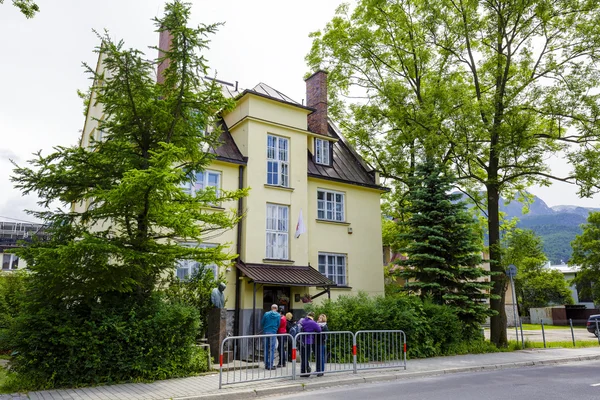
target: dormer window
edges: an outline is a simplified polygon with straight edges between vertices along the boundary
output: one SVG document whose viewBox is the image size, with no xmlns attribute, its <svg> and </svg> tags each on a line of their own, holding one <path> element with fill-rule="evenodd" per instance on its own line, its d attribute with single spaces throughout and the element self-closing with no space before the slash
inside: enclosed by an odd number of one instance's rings
<svg viewBox="0 0 600 400">
<path fill-rule="evenodd" d="M 331 165 L 331 142 L 319 138 L 315 138 L 315 163 L 323 165 Z"/>
</svg>

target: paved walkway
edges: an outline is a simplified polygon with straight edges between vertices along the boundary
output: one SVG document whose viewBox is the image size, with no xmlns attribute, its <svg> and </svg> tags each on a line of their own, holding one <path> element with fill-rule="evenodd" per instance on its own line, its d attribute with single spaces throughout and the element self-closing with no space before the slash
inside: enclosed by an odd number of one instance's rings
<svg viewBox="0 0 600 400">
<path fill-rule="evenodd" d="M 399 379 L 449 373 L 468 372 L 570 362 L 594 359 L 600 359 L 600 347 L 577 349 L 535 349 L 504 353 L 456 356 L 411 360 L 407 361 L 407 370 L 381 370 L 360 372 L 356 375 L 351 372 L 325 374 L 323 377 L 300 378 L 296 381 L 283 378 L 267 381 L 237 384 L 218 389 L 219 373 L 201 376 L 160 381 L 148 384 L 138 383 L 101 386 L 88 388 L 32 392 L 28 394 L 0 395 L 1 400 L 15 399 L 58 400 L 148 400 L 184 399 L 188 400 L 199 399 L 227 399 L 256 398 L 269 395 L 282 394 L 333 386 Z"/>
</svg>

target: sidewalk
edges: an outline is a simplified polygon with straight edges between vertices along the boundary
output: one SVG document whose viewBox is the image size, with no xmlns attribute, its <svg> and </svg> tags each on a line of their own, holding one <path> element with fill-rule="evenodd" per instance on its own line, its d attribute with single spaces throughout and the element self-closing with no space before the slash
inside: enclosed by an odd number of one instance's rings
<svg viewBox="0 0 600 400">
<path fill-rule="evenodd" d="M 269 395 L 285 394 L 318 388 L 387 380 L 403 379 L 440 374 L 510 368 L 588 360 L 600 359 L 600 347 L 575 349 L 535 349 L 504 353 L 498 353 L 429 358 L 425 359 L 407 360 L 407 370 L 394 370 L 388 369 L 360 372 L 356 375 L 351 372 L 333 373 L 320 377 L 313 376 L 299 380 L 283 379 L 230 385 L 218 390 L 219 373 L 202 376 L 167 380 L 147 384 L 138 383 L 103 386 L 88 388 L 31 392 L 27 395 L 0 395 L 1 400 L 15 399 L 56 400 L 138 400 L 153 399 L 157 400 L 176 399 L 225 399 L 256 398 Z"/>
</svg>

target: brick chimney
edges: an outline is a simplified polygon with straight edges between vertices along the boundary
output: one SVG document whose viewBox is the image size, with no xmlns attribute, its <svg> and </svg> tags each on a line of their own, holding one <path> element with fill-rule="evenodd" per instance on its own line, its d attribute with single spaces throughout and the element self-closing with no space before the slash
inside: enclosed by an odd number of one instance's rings
<svg viewBox="0 0 600 400">
<path fill-rule="evenodd" d="M 309 131 L 328 136 L 327 95 L 327 71 L 319 70 L 305 80 L 306 84 L 306 92 L 307 106 L 315 109 L 316 111 L 307 116 L 308 128 Z"/>
<path fill-rule="evenodd" d="M 171 48 L 173 36 L 169 31 L 161 31 L 159 38 L 159 51 L 158 58 L 164 57 L 165 53 L 164 51 L 168 51 Z M 169 67 L 170 61 L 166 59 L 158 65 L 157 72 L 157 83 L 164 83 L 164 70 Z"/>
</svg>

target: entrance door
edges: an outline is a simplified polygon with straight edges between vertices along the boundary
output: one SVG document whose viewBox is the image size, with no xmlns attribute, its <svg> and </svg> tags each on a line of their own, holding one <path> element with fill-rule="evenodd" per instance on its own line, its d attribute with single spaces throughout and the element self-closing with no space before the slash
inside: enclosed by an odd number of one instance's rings
<svg viewBox="0 0 600 400">
<path fill-rule="evenodd" d="M 263 289 L 263 311 L 265 312 L 270 311 L 272 304 L 276 304 L 284 307 L 285 313 L 289 312 L 291 299 L 290 298 L 291 289 L 288 287 L 264 286 Z"/>
</svg>

